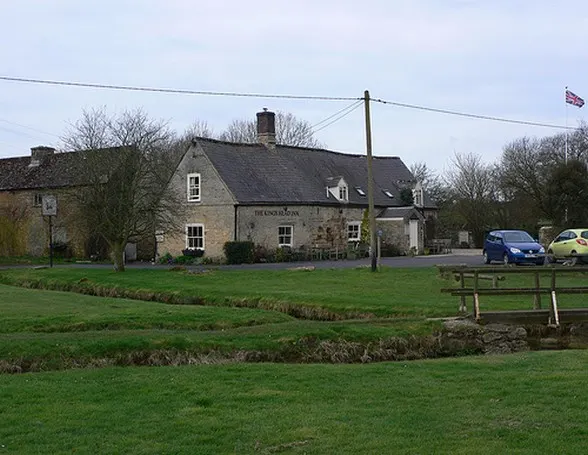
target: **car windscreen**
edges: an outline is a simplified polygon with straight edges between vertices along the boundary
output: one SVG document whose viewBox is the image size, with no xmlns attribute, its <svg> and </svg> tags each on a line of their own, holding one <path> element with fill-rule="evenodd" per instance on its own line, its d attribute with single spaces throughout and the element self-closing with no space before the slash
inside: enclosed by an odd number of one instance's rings
<svg viewBox="0 0 588 455">
<path fill-rule="evenodd" d="M 503 235 L 505 242 L 510 243 L 521 243 L 534 242 L 534 240 L 528 233 L 524 232 L 505 232 Z"/>
</svg>

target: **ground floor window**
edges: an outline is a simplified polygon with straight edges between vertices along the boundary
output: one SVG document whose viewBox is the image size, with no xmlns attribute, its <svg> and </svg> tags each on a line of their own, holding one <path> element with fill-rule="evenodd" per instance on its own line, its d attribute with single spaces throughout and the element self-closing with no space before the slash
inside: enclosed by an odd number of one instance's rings
<svg viewBox="0 0 588 455">
<path fill-rule="evenodd" d="M 40 193 L 35 193 L 33 197 L 33 206 L 37 207 L 41 207 L 42 205 L 42 196 L 44 196 Z"/>
<path fill-rule="evenodd" d="M 286 246 L 293 247 L 293 226 L 278 226 L 278 243 L 280 247 Z"/>
<path fill-rule="evenodd" d="M 361 223 L 359 222 L 349 222 L 347 225 L 347 238 L 349 242 L 356 242 L 360 241 L 361 237 Z"/>
<path fill-rule="evenodd" d="M 190 224 L 186 226 L 186 248 L 191 249 L 204 249 L 204 224 Z"/>
</svg>

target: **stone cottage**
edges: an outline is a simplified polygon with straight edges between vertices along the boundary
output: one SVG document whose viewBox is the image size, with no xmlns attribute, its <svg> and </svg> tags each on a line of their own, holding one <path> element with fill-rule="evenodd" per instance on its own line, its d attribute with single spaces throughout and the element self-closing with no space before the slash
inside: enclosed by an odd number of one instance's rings
<svg viewBox="0 0 588 455">
<path fill-rule="evenodd" d="M 19 255 L 41 256 L 48 253 L 50 236 L 49 217 L 43 214 L 42 205 L 44 198 L 50 196 L 57 201 L 57 212 L 51 219 L 51 234 L 54 247 L 64 253 L 79 256 L 87 256 L 104 247 L 98 239 L 93 239 L 81 230 L 76 218 L 75 199 L 71 196 L 76 189 L 88 184 L 84 180 L 87 153 L 79 152 L 58 153 L 54 148 L 45 146 L 32 147 L 30 156 L 0 159 L 0 255 L 14 256 Z M 96 162 L 103 163 L 107 170 L 120 150 L 117 147 L 92 151 L 100 156 Z M 137 254 L 137 243 L 127 244 L 127 259 L 135 259 Z M 153 247 L 148 248 L 143 254 L 150 259 L 153 255 Z"/>
<path fill-rule="evenodd" d="M 264 111 L 257 114 L 258 144 L 234 143 L 202 138 L 195 139 L 183 156 L 170 183 L 179 192 L 185 195 L 183 203 L 183 232 L 157 232 L 157 253 L 179 255 L 185 249 L 203 249 L 207 257 L 222 257 L 224 242 L 248 240 L 268 249 L 287 247 L 297 250 L 332 248 L 344 250 L 360 241 L 362 220 L 368 207 L 367 188 L 367 162 L 365 156 L 349 154 L 328 150 L 289 146 L 276 144 L 275 119 L 273 112 Z M 385 157 L 377 156 L 373 158 L 374 200 L 377 215 L 377 227 L 383 243 L 395 245 L 402 253 L 407 253 L 411 248 L 418 252 L 424 248 L 424 208 L 430 212 L 437 209 L 431 204 L 425 207 L 426 196 L 420 186 L 415 186 L 414 177 L 399 157 Z M 405 204 L 401 192 L 411 191 L 416 204 Z"/>
</svg>

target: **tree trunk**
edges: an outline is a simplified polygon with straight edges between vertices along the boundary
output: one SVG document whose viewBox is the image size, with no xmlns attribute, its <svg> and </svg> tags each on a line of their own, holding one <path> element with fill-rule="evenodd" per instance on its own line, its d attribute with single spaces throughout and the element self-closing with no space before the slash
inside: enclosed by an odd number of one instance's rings
<svg viewBox="0 0 588 455">
<path fill-rule="evenodd" d="M 117 272 L 125 272 L 124 256 L 125 242 L 120 242 L 118 241 L 111 244 L 111 258 L 113 262 L 114 270 Z"/>
</svg>

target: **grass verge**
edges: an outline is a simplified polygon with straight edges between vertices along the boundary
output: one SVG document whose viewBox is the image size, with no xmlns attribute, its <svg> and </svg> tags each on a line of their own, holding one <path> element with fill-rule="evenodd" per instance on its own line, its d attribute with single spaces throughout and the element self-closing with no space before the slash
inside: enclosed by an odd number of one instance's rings
<svg viewBox="0 0 588 455">
<path fill-rule="evenodd" d="M 585 406 L 588 390 L 585 386 L 585 366 L 588 361 L 588 351 L 551 352 L 499 356 L 355 365 L 313 365 L 245 364 L 150 368 L 112 368 L 6 376 L 0 376 L 0 434 L 1 452 L 24 454 L 49 453 L 218 454 L 263 454 L 280 453 L 299 454 L 416 453 L 491 454 L 584 453 L 588 422 Z"/>
</svg>

